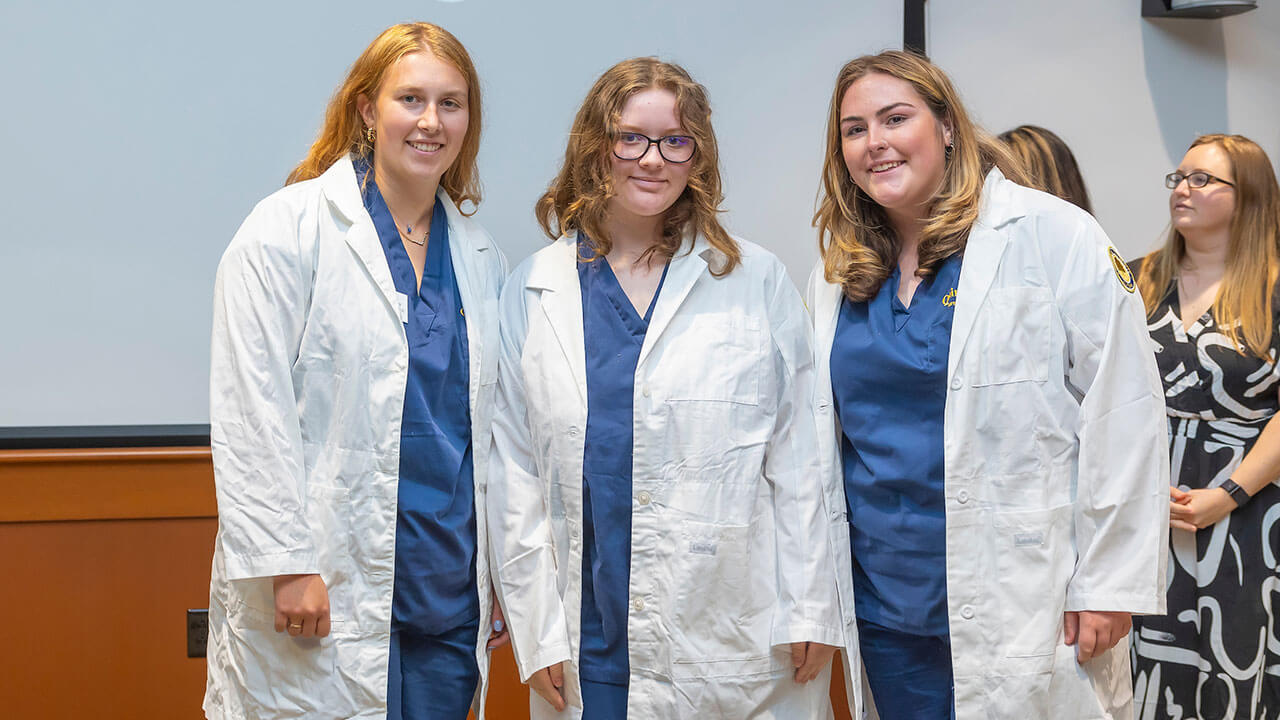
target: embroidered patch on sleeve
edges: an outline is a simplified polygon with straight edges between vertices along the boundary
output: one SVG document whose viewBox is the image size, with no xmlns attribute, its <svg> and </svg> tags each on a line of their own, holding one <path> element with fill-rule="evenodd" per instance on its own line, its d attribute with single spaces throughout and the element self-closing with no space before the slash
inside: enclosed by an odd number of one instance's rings
<svg viewBox="0 0 1280 720">
<path fill-rule="evenodd" d="M 1131 270 L 1122 259 L 1114 247 L 1109 248 L 1109 255 L 1113 268 L 1120 283 L 1127 292 L 1132 293 L 1135 291 L 1135 281 Z"/>
</svg>

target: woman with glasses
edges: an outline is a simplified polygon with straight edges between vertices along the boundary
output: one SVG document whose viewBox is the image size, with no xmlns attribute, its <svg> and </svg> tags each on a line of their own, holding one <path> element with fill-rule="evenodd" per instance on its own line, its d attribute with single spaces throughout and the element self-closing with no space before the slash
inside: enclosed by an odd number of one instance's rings
<svg viewBox="0 0 1280 720">
<path fill-rule="evenodd" d="M 816 445 L 810 402 L 812 363 L 804 304 L 779 260 L 756 245 L 730 236 L 716 219 L 721 196 L 717 149 L 706 92 L 681 67 L 646 57 L 619 62 L 596 80 L 575 118 L 561 170 L 537 205 L 537 216 L 553 244 L 530 257 L 508 278 L 500 303 L 501 347 L 489 513 L 497 575 L 521 677 L 530 684 L 533 718 L 580 717 L 591 720 L 764 717 L 803 720 L 829 716 L 829 659 L 843 639 L 815 459 Z"/>
<path fill-rule="evenodd" d="M 389 718 L 393 720 L 464 720 L 473 706 L 480 718 L 488 649 L 505 641 L 500 614 L 491 599 L 483 508 L 497 352 L 497 297 L 506 263 L 486 232 L 469 216 L 480 199 L 476 166 L 481 120 L 480 82 L 467 51 L 453 35 L 430 23 L 408 23 L 387 28 L 361 53 L 331 101 L 319 136 L 284 188 L 260 202 L 239 229 L 220 262 L 215 288 L 211 378 L 211 436 L 219 519 L 211 582 L 206 712 L 209 718 Z"/>
<path fill-rule="evenodd" d="M 817 216 L 822 257 L 811 277 L 809 305 L 814 314 L 817 375 L 815 386 L 823 471 L 838 511 L 830 525 L 845 621 L 857 621 L 847 634 L 850 698 L 856 702 L 859 657 L 882 720 L 937 719 L 1132 718 L 1127 639 L 1131 614 L 1162 610 L 1166 477 L 1160 390 L 1132 278 L 1092 216 L 1056 197 L 1015 184 L 1008 150 L 973 125 L 945 73 L 917 54 L 894 51 L 852 60 L 839 72 L 829 111 L 822 200 Z"/>
<path fill-rule="evenodd" d="M 1269 159 L 1258 145 L 1240 135 L 1206 135 L 1195 140 L 1175 172 L 1169 174 L 1171 228 L 1165 245 L 1134 265 L 1146 305 L 1149 329 L 1164 386 L 1171 445 L 1170 544 L 1168 615 L 1135 620 L 1135 696 L 1139 717 L 1258 718 L 1280 715 L 1280 622 L 1280 524 L 1280 424 L 1274 420 L 1280 407 L 1280 300 L 1277 283 L 1280 230 L 1280 190 Z"/>
</svg>

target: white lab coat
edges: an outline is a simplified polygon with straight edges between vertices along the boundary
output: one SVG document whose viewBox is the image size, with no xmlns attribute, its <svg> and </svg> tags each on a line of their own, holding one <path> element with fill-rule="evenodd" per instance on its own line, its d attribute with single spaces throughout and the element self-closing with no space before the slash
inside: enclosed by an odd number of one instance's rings
<svg viewBox="0 0 1280 720">
<path fill-rule="evenodd" d="M 381 718 L 386 716 L 387 673 L 394 565 L 400 434 L 409 355 L 403 326 L 408 300 L 397 292 L 375 227 L 363 204 L 351 161 L 344 157 L 320 177 L 283 188 L 258 204 L 232 240 L 219 266 L 215 290 L 211 377 L 211 435 L 219 513 L 210 595 L 207 687 L 204 708 L 209 718 Z M 483 678 L 475 699 L 478 706 L 487 689 L 486 623 L 491 609 L 484 491 L 496 373 L 497 301 L 506 262 L 487 234 L 441 191 L 436 197 L 448 214 L 451 257 L 466 315 L 477 528 L 477 578 L 482 621 L 475 650 Z M 332 619 L 332 635 L 315 641 L 275 632 L 272 575 L 318 572 L 327 585 Z"/>
<path fill-rule="evenodd" d="M 1061 637 L 1063 612 L 1084 610 L 1163 613 L 1168 529 L 1168 470 L 1163 395 L 1146 328 L 1144 304 L 1136 291 L 1125 288 L 1109 256 L 1110 242 L 1090 215 L 1049 195 L 1018 186 L 994 169 L 984 182 L 981 213 L 968 240 L 957 291 L 949 354 L 944 433 L 948 610 L 958 720 L 985 718 L 1133 718 L 1128 640 L 1081 667 Z M 853 620 L 852 575 L 840 452 L 841 433 L 832 400 L 830 357 L 842 296 L 841 287 L 825 282 L 820 262 L 811 277 L 808 301 L 814 315 L 816 358 L 815 404 L 829 507 L 841 509 L 830 525 L 846 622 Z M 856 666 L 847 680 L 850 698 L 861 698 Z M 846 657 L 857 657 L 856 633 L 849 631 Z"/>
<path fill-rule="evenodd" d="M 817 471 L 815 429 L 809 403 L 813 373 L 808 322 L 799 294 L 774 255 L 741 240 L 743 263 L 726 276 L 715 278 L 710 269 L 723 267 L 724 256 L 700 237 L 672 260 L 639 355 L 634 384 L 633 496 L 628 635 L 630 671 L 628 716 L 631 720 L 697 718 L 811 720 L 830 716 L 829 673 L 803 686 L 795 683 L 788 653 L 791 641 L 813 641 L 842 646 L 832 560 L 822 519 L 826 512 Z M 584 334 L 575 236 L 565 237 L 528 258 L 509 278 L 500 303 L 501 344 L 489 511 L 497 578 L 521 678 L 564 660 L 568 709 L 562 714 L 531 692 L 533 719 L 582 716 L 577 661 L 580 641 L 583 459 L 587 409 Z"/>
</svg>

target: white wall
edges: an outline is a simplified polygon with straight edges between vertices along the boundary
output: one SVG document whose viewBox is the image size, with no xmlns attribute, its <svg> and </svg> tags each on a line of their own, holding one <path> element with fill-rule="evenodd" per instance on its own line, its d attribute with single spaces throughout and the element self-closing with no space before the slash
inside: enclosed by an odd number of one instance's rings
<svg viewBox="0 0 1280 720">
<path fill-rule="evenodd" d="M 543 244 L 531 208 L 558 166 L 572 116 L 590 84 L 607 66 L 625 57 L 651 53 L 684 64 L 710 91 L 722 153 L 729 228 L 776 250 L 802 284 L 817 251 L 809 221 L 818 184 L 824 114 L 834 74 L 844 59 L 899 44 L 903 25 L 901 0 L 815 0 L 784 5 L 758 0 L 651 0 L 621 3 L 592 0 L 384 1 L 370 5 L 329 0 L 206 3 L 7 0 L 0 4 L 0 83 L 8 97 L 0 122 L 7 160 L 0 187 L 0 426 L 207 423 L 207 382 L 212 283 L 217 260 L 254 202 L 278 187 L 313 139 L 329 96 L 357 55 L 382 28 L 402 20 L 427 19 L 447 27 L 467 45 L 482 77 L 486 117 L 480 164 L 487 195 L 479 215 L 514 263 Z"/>
<path fill-rule="evenodd" d="M 963 0 L 928 0 L 928 48 L 932 59 L 949 73 L 976 119 L 994 134 L 1024 123 L 1043 125 L 1064 137 L 1079 160 L 1100 222 L 1126 259 L 1143 254 L 1161 243 L 1169 214 L 1162 176 L 1174 169 L 1196 134 L 1234 131 L 1252 138 L 1264 148 L 1274 162 L 1280 161 L 1280 3 L 1263 0 L 1256 11 L 1220 20 L 1142 19 L 1138 0 L 1074 0 L 1070 2 L 975 2 Z"/>
</svg>

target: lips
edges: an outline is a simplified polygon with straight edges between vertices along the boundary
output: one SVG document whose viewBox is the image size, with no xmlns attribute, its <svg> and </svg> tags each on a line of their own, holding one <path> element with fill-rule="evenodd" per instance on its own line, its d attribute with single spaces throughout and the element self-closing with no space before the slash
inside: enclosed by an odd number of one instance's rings
<svg viewBox="0 0 1280 720">
<path fill-rule="evenodd" d="M 438 151 L 443 147 L 443 143 L 416 142 L 414 141 L 407 141 L 408 145 L 421 152 L 432 153 Z"/>
<path fill-rule="evenodd" d="M 887 172 L 905 164 L 905 161 L 892 161 L 888 162 L 884 162 L 875 164 L 870 167 L 870 172 L 875 173 L 880 173 Z"/>
</svg>

